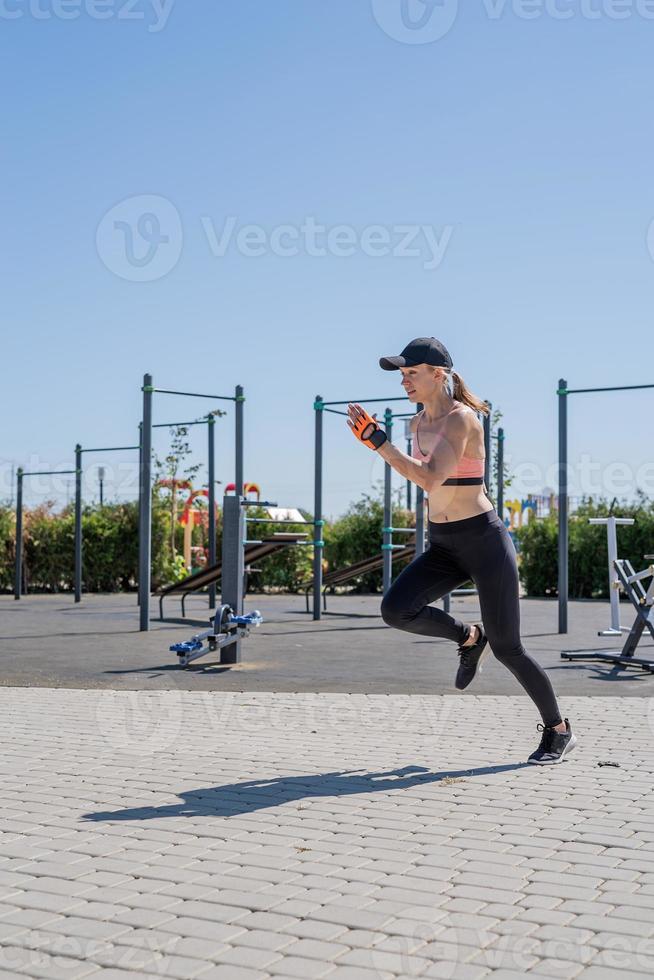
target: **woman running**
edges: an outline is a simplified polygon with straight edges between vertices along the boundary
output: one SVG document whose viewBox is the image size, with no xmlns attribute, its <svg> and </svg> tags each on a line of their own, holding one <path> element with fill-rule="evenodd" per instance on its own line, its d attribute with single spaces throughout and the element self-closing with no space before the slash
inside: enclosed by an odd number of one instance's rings
<svg viewBox="0 0 654 980">
<path fill-rule="evenodd" d="M 507 529 L 488 498 L 484 482 L 485 458 L 484 433 L 476 413 L 488 414 L 488 406 L 468 390 L 444 345 L 434 338 L 419 338 L 410 342 L 398 356 L 380 358 L 383 370 L 400 370 L 408 400 L 425 406 L 412 420 L 412 458 L 390 443 L 375 419 L 359 404 L 348 405 L 348 425 L 359 440 L 378 453 L 400 474 L 422 488 L 429 496 L 429 549 L 402 571 L 382 601 L 381 614 L 387 625 L 422 635 L 446 638 L 458 643 L 459 664 L 455 684 L 462 691 L 473 681 L 488 644 L 497 659 L 512 672 L 536 705 L 542 717 L 540 746 L 528 758 L 529 763 L 544 765 L 560 763 L 577 742 L 567 718 L 563 721 L 549 677 L 524 649 L 520 635 L 519 583 L 515 548 Z M 478 591 L 482 622 L 468 625 L 430 604 L 472 579 Z"/>
</svg>

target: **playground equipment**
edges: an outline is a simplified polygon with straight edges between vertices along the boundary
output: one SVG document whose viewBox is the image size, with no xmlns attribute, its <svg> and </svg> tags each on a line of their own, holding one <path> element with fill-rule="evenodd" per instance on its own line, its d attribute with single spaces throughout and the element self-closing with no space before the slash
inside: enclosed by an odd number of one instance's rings
<svg viewBox="0 0 654 980">
<path fill-rule="evenodd" d="M 560 634 L 568 633 L 569 563 L 569 506 L 568 483 L 568 399 L 571 395 L 580 394 L 649 389 L 654 388 L 654 384 L 593 388 L 569 389 L 567 380 L 560 378 L 557 392 L 559 409 L 559 498 L 558 502 L 559 538 L 558 603 L 558 630 Z"/>
<path fill-rule="evenodd" d="M 515 531 L 522 527 L 525 512 L 531 512 L 530 520 L 538 514 L 536 501 L 532 498 L 520 499 L 516 499 L 506 501 L 505 506 L 509 513 L 509 531 Z"/>
<path fill-rule="evenodd" d="M 209 490 L 202 488 L 195 490 L 190 480 L 162 479 L 157 482 L 157 486 L 169 489 L 174 494 L 178 491 L 188 491 L 188 496 L 183 505 L 181 513 L 176 521 L 184 528 L 183 556 L 186 568 L 191 574 L 193 565 L 192 554 L 194 550 L 204 551 L 204 549 L 193 549 L 192 544 L 192 534 L 194 527 L 204 524 L 208 527 L 208 509 L 200 509 L 194 506 L 199 497 L 209 498 Z M 205 556 L 208 557 L 208 548 Z M 218 506 L 214 502 L 214 507 Z"/>
<path fill-rule="evenodd" d="M 210 566 L 216 562 L 215 546 L 216 542 L 215 507 L 215 442 L 214 438 L 215 418 L 211 414 L 199 422 L 158 424 L 154 427 L 152 419 L 154 394 L 199 398 L 217 401 L 229 401 L 235 404 L 235 483 L 237 494 L 243 493 L 243 408 L 245 399 L 242 386 L 236 385 L 234 396 L 227 396 L 154 388 L 152 375 L 145 374 L 143 380 L 143 416 L 141 424 L 141 454 L 139 500 L 139 571 L 140 631 L 149 631 L 151 586 L 152 446 L 152 428 L 183 425 L 208 424 L 208 491 L 209 511 L 208 526 Z M 209 591 L 209 608 L 215 608 L 215 586 L 212 582 Z"/>
<path fill-rule="evenodd" d="M 322 555 L 324 544 L 322 538 L 323 454 L 323 416 L 325 412 L 347 417 L 347 412 L 340 410 L 340 406 L 346 406 L 352 402 L 364 404 L 407 402 L 407 397 L 397 397 L 385 399 L 354 399 L 335 401 L 324 401 L 321 395 L 317 395 L 314 401 L 315 421 L 314 523 L 316 528 L 314 538 L 313 593 L 313 620 L 321 620 L 321 594 L 324 602 Z M 416 485 L 416 528 L 396 528 L 392 526 L 392 466 L 384 463 L 384 505 L 382 553 L 383 589 L 385 594 L 392 582 L 393 552 L 406 551 L 406 546 L 392 542 L 394 533 L 410 533 L 415 535 L 415 546 L 410 553 L 418 555 L 423 553 L 426 545 L 425 496 L 423 489 Z M 365 565 L 364 571 L 370 571 L 378 568 L 373 557 L 348 567 L 350 572 L 345 569 L 326 574 L 331 576 L 329 584 L 339 584 L 364 572 L 355 570 L 359 565 Z M 491 470 L 491 450 L 492 442 L 491 423 L 492 405 L 486 401 L 490 414 L 484 415 L 485 471 L 485 485 L 489 486 Z M 504 430 L 500 429 L 496 438 L 498 442 L 499 490 L 498 508 L 503 508 Z M 395 413 L 388 406 L 384 413 L 384 430 L 391 442 L 394 418 L 411 419 L 415 413 Z M 444 600 L 445 610 L 449 611 L 450 597 L 446 596 Z M 405 437 L 410 440 L 410 430 L 406 422 Z M 459 594 L 468 594 L 476 590 L 460 590 Z M 421 411 L 424 407 L 419 403 L 415 411 Z M 410 500 L 410 487 L 406 498 Z M 341 573 L 347 573 L 347 578 L 343 578 Z"/>
<path fill-rule="evenodd" d="M 647 568 L 637 574 L 629 560 L 615 558 L 613 566 L 617 575 L 620 590 L 625 592 L 636 611 L 636 617 L 621 651 L 608 651 L 598 650 L 586 651 L 578 650 L 562 651 L 561 658 L 570 661 L 593 661 L 611 663 L 621 668 L 634 667 L 654 673 L 654 657 L 638 658 L 634 655 L 646 629 L 654 640 L 654 621 L 652 617 L 652 607 L 654 603 L 654 564 L 650 564 Z M 651 580 L 646 590 L 642 583 L 649 577 Z M 645 555 L 645 560 L 654 561 L 654 555 Z"/>
<path fill-rule="evenodd" d="M 246 507 L 254 503 L 245 499 L 240 495 L 223 497 L 223 523 L 221 604 L 212 620 L 212 628 L 203 633 L 194 635 L 190 640 L 170 646 L 170 650 L 178 655 L 180 666 L 186 667 L 191 662 L 211 652 L 220 650 L 220 664 L 233 664 L 241 661 L 241 642 L 248 634 L 251 627 L 259 625 L 263 620 L 258 610 L 245 615 L 243 609 L 244 545 L 246 538 Z"/>
<path fill-rule="evenodd" d="M 23 482 L 25 477 L 35 476 L 75 474 L 79 481 L 79 470 L 62 470 L 36 471 L 26 472 L 20 466 L 17 470 L 16 519 L 16 535 L 14 581 L 14 598 L 18 601 L 23 593 L 23 560 L 22 556 L 23 548 Z M 75 552 L 77 557 L 77 536 Z"/>
</svg>

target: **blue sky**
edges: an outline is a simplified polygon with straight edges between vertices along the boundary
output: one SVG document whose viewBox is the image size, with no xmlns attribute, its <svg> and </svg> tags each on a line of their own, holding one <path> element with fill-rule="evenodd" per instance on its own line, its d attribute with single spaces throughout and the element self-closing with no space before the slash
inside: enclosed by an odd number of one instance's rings
<svg viewBox="0 0 654 980">
<path fill-rule="evenodd" d="M 565 375 L 572 386 L 654 383 L 651 330 L 654 272 L 647 236 L 654 216 L 652 92 L 654 5 L 644 0 L 564 0 L 427 4 L 403 0 L 197 0 L 166 3 L 76 0 L 4 0 L 0 5 L 4 115 L 2 155 L 3 341 L 1 496 L 9 498 L 11 466 L 70 468 L 74 445 L 129 445 L 137 432 L 142 375 L 149 370 L 158 386 L 229 394 L 239 382 L 246 388 L 246 478 L 259 482 L 266 496 L 288 506 L 313 506 L 313 395 L 336 399 L 395 396 L 399 378 L 378 369 L 378 356 L 397 352 L 414 336 L 435 335 L 445 342 L 471 388 L 504 412 L 507 459 L 517 474 L 516 492 L 539 491 L 556 479 L 556 381 Z M 578 397 L 571 406 L 572 489 L 630 496 L 638 483 L 654 497 L 651 392 Z M 326 422 L 325 511 L 336 516 L 383 474 L 379 461 L 353 440 L 341 418 Z M 107 495 L 128 498 L 136 489 L 133 454 L 87 458 L 87 495 L 94 495 L 96 464 L 108 467 Z M 212 404 L 159 398 L 154 410 L 158 421 L 194 418 Z M 233 479 L 231 417 L 219 423 L 218 479 Z M 26 498 L 66 500 L 66 480 L 32 482 Z M 201 462 L 205 447 L 199 431 L 192 438 Z"/>
</svg>

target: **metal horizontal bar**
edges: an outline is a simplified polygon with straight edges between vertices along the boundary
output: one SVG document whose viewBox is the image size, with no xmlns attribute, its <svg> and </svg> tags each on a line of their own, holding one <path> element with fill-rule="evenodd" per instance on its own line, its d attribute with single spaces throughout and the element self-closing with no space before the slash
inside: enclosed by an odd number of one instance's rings
<svg viewBox="0 0 654 980">
<path fill-rule="evenodd" d="M 235 401 L 235 396 L 222 396 L 218 395 L 193 392 L 178 391 L 154 388 L 153 392 L 161 394 L 165 394 L 190 397 L 207 398 L 209 399 Z"/>
<path fill-rule="evenodd" d="M 566 394 L 587 393 L 594 393 L 615 391 L 653 389 L 654 388 L 654 384 L 647 384 L 643 385 L 636 385 L 612 387 L 587 388 L 583 389 L 566 389 L 564 393 Z"/>
<path fill-rule="evenodd" d="M 187 427 L 200 424 L 207 424 L 209 419 L 205 419 L 197 420 L 189 422 L 184 422 L 162 423 L 153 424 L 152 428 L 157 428 L 164 427 L 168 428 L 177 427 Z"/>
<path fill-rule="evenodd" d="M 326 408 L 328 409 L 324 409 L 324 411 L 343 416 L 348 417 L 348 413 L 333 409 L 332 409 Z"/>
<path fill-rule="evenodd" d="M 260 523 L 286 525 L 291 525 L 296 526 L 300 524 L 314 525 L 316 522 L 312 521 L 298 520 L 295 521 L 291 520 L 277 520 L 270 518 L 254 518 L 246 517 L 247 523 Z"/>
<path fill-rule="evenodd" d="M 326 401 L 322 402 L 323 406 L 336 405 L 344 405 L 358 403 L 383 403 L 400 401 L 404 402 L 408 400 L 406 397 L 389 397 L 391 398 L 369 399 L 351 399 L 339 401 Z"/>
<path fill-rule="evenodd" d="M 18 473 L 21 477 L 39 475 L 63 475 L 76 474 L 78 470 L 72 469 L 74 470 L 60 471 L 33 471 L 29 472 L 23 471 L 18 471 Z"/>
<path fill-rule="evenodd" d="M 141 448 L 141 447 L 137 445 L 134 446 L 108 447 L 83 449 L 82 447 L 81 452 L 85 453 L 98 452 L 109 452 L 118 451 L 133 450 L 137 450 Z"/>
<path fill-rule="evenodd" d="M 279 505 L 275 502 L 265 501 L 253 501 L 245 499 L 241 501 L 241 506 L 248 507 L 264 507 L 268 506 L 272 507 L 276 507 Z"/>
</svg>

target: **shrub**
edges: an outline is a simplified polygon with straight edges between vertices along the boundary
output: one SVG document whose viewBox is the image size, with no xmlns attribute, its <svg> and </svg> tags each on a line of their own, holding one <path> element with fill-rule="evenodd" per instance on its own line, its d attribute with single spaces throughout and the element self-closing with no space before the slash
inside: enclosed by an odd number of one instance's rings
<svg viewBox="0 0 654 980">
<path fill-rule="evenodd" d="M 640 490 L 635 502 L 609 502 L 603 498 L 584 498 L 576 513 L 570 516 L 569 529 L 569 594 L 572 599 L 609 599 L 608 554 L 606 528 L 589 524 L 589 518 L 615 516 L 635 518 L 636 524 L 618 528 L 618 553 L 620 558 L 629 559 L 637 571 L 644 567 L 643 556 L 654 552 L 654 501 L 648 500 Z M 516 532 L 520 555 L 520 575 L 528 596 L 558 596 L 558 519 L 556 514 L 544 519 L 533 521 Z"/>
<path fill-rule="evenodd" d="M 381 553 L 383 534 L 383 502 L 364 493 L 361 499 L 351 505 L 345 515 L 330 526 L 325 526 L 325 557 L 328 571 L 338 569 Z M 383 580 L 383 570 L 365 573 L 352 583 L 354 593 L 381 592 Z M 415 527 L 415 515 L 396 504 L 392 512 L 392 523 L 394 527 Z M 394 576 L 408 563 L 394 560 L 393 569 Z M 396 535 L 393 543 L 405 544 L 407 535 Z"/>
</svg>

